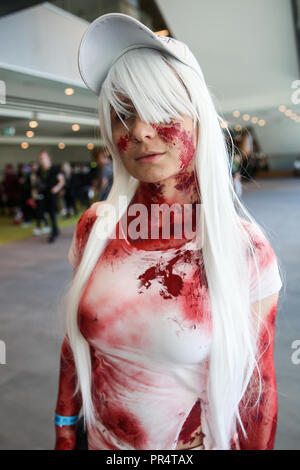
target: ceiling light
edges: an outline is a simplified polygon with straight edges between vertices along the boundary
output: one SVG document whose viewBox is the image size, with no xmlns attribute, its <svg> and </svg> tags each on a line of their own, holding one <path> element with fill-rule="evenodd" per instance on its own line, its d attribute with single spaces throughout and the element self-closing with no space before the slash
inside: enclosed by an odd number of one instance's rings
<svg viewBox="0 0 300 470">
<path fill-rule="evenodd" d="M 79 131 L 80 127 L 78 124 L 73 124 L 72 127 L 72 129 L 74 132 Z"/>
<path fill-rule="evenodd" d="M 22 142 L 21 145 L 22 149 L 27 149 L 29 146 L 30 145 L 26 142 Z"/>
<path fill-rule="evenodd" d="M 60 149 L 64 149 L 66 147 L 65 143 L 61 142 L 58 144 L 58 148 Z"/>
<path fill-rule="evenodd" d="M 34 128 L 38 127 L 38 122 L 34 120 L 29 122 L 29 127 Z"/>
<path fill-rule="evenodd" d="M 285 112 L 286 110 L 286 106 L 284 105 L 280 105 L 278 109 L 280 112 Z"/>
<path fill-rule="evenodd" d="M 70 96 L 74 94 L 74 89 L 72 88 L 66 88 L 64 91 L 67 96 Z"/>
</svg>

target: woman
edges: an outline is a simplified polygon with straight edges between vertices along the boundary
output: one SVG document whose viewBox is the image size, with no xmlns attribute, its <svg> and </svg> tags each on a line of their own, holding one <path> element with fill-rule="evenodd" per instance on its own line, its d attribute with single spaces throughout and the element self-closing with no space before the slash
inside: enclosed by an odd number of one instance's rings
<svg viewBox="0 0 300 470">
<path fill-rule="evenodd" d="M 234 193 L 230 160 L 220 122 L 199 65 L 187 47 L 179 41 L 157 36 L 142 24 L 127 15 L 109 14 L 99 18 L 90 25 L 81 43 L 79 57 L 81 75 L 89 88 L 99 96 L 99 113 L 101 134 L 113 159 L 114 182 L 106 201 L 94 203 L 83 215 L 77 225 L 68 257 L 74 268 L 74 278 L 66 296 L 67 330 L 61 353 L 61 369 L 56 414 L 56 449 L 74 449 L 76 445 L 76 422 L 81 409 L 86 424 L 89 449 L 271 449 L 274 444 L 277 414 L 276 382 L 273 359 L 275 317 L 281 283 L 275 254 L 266 237 Z M 177 208 L 170 219 L 164 217 L 173 204 Z M 156 207 L 165 211 L 161 216 Z M 235 204 L 241 209 L 238 216 Z"/>
</svg>

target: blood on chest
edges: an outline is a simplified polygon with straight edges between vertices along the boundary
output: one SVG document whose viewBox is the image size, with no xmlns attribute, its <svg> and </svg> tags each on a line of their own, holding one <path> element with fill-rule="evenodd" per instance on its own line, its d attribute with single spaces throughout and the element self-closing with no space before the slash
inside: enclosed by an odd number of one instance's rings
<svg viewBox="0 0 300 470">
<path fill-rule="evenodd" d="M 169 353 L 173 358 L 177 347 L 178 352 L 186 351 L 191 358 L 197 345 L 202 344 L 203 335 L 211 335 L 211 325 L 210 304 L 206 278 L 201 258 L 194 250 L 176 250 L 166 255 L 135 251 L 125 256 L 115 240 L 99 260 L 85 286 L 79 305 L 79 324 L 81 332 L 87 340 L 98 341 L 103 345 L 108 345 L 112 348 L 131 348 L 151 354 Z"/>
</svg>

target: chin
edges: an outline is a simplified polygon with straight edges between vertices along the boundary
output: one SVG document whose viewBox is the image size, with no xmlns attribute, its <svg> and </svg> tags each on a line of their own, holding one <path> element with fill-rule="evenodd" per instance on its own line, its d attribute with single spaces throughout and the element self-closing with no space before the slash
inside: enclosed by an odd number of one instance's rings
<svg viewBox="0 0 300 470">
<path fill-rule="evenodd" d="M 149 183 L 156 183 L 161 181 L 169 177 L 170 175 L 157 170 L 152 169 L 148 169 L 148 171 L 143 172 L 139 172 L 139 173 L 136 177 L 139 181 Z"/>
</svg>

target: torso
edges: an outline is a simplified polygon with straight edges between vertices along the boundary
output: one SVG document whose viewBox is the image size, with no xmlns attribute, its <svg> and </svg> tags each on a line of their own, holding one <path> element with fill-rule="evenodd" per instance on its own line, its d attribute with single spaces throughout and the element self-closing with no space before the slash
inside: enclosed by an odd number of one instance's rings
<svg viewBox="0 0 300 470">
<path fill-rule="evenodd" d="M 176 440 L 176 450 L 196 448 L 202 444 L 202 436 L 200 422 L 200 396 L 204 383 L 202 377 L 203 364 L 208 356 L 211 337 L 210 308 L 202 256 L 194 244 L 195 240 L 174 240 L 174 246 L 164 251 L 149 244 L 140 249 L 124 240 L 112 240 L 104 251 L 84 289 L 79 308 L 80 330 L 96 353 L 93 368 L 93 380 L 100 425 L 102 429 L 98 435 L 92 430 L 88 448 L 109 449 L 172 449 Z M 121 418 L 122 426 L 118 424 Z"/>
</svg>

